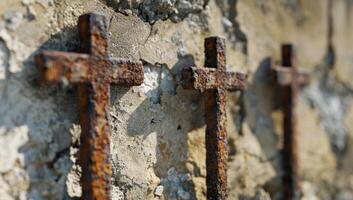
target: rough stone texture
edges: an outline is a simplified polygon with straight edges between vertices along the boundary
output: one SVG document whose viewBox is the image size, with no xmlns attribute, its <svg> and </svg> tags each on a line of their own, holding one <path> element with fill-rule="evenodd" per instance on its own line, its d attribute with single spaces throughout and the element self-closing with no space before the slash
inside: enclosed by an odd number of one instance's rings
<svg viewBox="0 0 353 200">
<path fill-rule="evenodd" d="M 130 13 L 132 12 L 138 14 L 143 20 L 148 22 L 152 24 L 157 20 L 163 20 L 170 19 L 175 22 L 180 21 L 186 17 L 190 14 L 201 13 L 208 2 L 208 0 L 106 0 L 109 6 L 120 12 L 125 13 Z"/>
<path fill-rule="evenodd" d="M 110 53 L 114 56 L 140 60 L 144 63 L 145 82 L 141 86 L 129 88 L 112 87 L 111 105 L 109 111 L 112 134 L 111 157 L 113 165 L 113 176 L 112 199 L 205 199 L 206 189 L 205 182 L 204 115 L 202 94 L 196 91 L 186 91 L 178 84 L 179 72 L 183 67 L 194 65 L 201 67 L 204 61 L 203 42 L 205 37 L 213 35 L 226 37 L 228 69 L 248 73 L 248 90 L 228 95 L 228 130 L 229 162 L 228 177 L 229 199 L 281 199 L 281 168 L 282 116 L 278 109 L 277 88 L 270 84 L 265 72 L 270 66 L 279 63 L 280 45 L 285 42 L 292 42 L 297 48 L 299 66 L 310 71 L 312 75 L 312 83 L 300 92 L 300 98 L 296 111 L 299 115 L 298 128 L 300 173 L 302 182 L 303 199 L 353 199 L 353 158 L 353 83 L 351 79 L 353 66 L 352 33 L 352 4 L 350 0 L 334 0 L 332 6 L 328 6 L 328 0 L 318 1 L 278 0 L 274 1 L 198 0 L 150 0 L 146 1 L 118 0 L 1 0 L 0 5 L 0 146 L 0 199 L 72 199 L 81 195 L 79 183 L 80 167 L 76 164 L 80 130 L 77 109 L 77 90 L 72 86 L 38 86 L 35 81 L 36 75 L 33 56 L 43 49 L 67 51 L 77 51 L 78 43 L 76 23 L 79 14 L 93 11 L 106 14 L 110 22 Z M 329 27 L 333 27 L 333 36 L 329 37 Z M 331 11 L 333 24 L 328 22 Z M 333 50 L 327 49 L 331 43 Z"/>
</svg>

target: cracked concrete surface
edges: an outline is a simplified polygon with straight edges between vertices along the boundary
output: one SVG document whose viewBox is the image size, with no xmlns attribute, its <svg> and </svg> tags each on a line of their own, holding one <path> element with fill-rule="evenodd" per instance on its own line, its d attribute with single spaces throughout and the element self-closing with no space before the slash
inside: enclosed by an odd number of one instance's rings
<svg viewBox="0 0 353 200">
<path fill-rule="evenodd" d="M 291 42 L 297 47 L 299 66 L 312 71 L 312 84 L 301 92 L 297 110 L 301 118 L 298 123 L 299 139 L 300 170 L 304 199 L 353 199 L 352 173 L 353 113 L 351 74 L 353 53 L 350 47 L 352 14 L 350 0 L 337 0 L 328 8 L 328 0 L 318 2 L 306 1 L 275 1 L 265 2 L 254 0 L 245 1 L 229 0 L 155 0 L 141 1 L 119 0 L 5 0 L 0 2 L 0 142 L 2 149 L 0 156 L 0 199 L 72 199 L 81 195 L 79 183 L 80 167 L 76 164 L 79 133 L 76 88 L 69 86 L 40 87 L 35 83 L 36 72 L 32 56 L 44 49 L 67 51 L 77 51 L 78 45 L 76 22 L 79 15 L 92 11 L 105 14 L 109 18 L 110 54 L 115 57 L 121 57 L 143 61 L 146 81 L 140 86 L 128 88 L 112 86 L 111 105 L 109 109 L 112 135 L 111 158 L 113 164 L 112 199 L 205 199 L 206 190 L 205 181 L 206 171 L 205 167 L 203 95 L 196 91 L 184 91 L 179 84 L 179 71 L 186 66 L 203 66 L 203 41 L 206 36 L 217 35 L 227 38 L 227 69 L 249 73 L 248 88 L 244 93 L 228 94 L 228 144 L 229 148 L 228 173 L 229 199 L 281 199 L 281 165 L 282 117 L 277 107 L 276 88 L 269 84 L 265 72 L 273 64 L 278 63 L 280 43 Z M 332 8 L 333 27 L 332 41 L 328 36 L 329 24 L 327 15 Z M 328 45 L 333 45 L 333 52 L 329 53 Z"/>
</svg>

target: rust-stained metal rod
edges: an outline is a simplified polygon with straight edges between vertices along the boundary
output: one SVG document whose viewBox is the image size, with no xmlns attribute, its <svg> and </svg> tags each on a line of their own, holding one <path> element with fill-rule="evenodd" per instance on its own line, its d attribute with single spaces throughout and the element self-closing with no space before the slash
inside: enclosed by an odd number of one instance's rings
<svg viewBox="0 0 353 200">
<path fill-rule="evenodd" d="M 299 199 L 300 193 L 299 185 L 298 166 L 297 134 L 296 130 L 297 118 L 294 109 L 297 103 L 297 96 L 298 90 L 296 82 L 296 78 L 293 78 L 290 84 L 283 87 L 283 95 L 282 99 L 283 107 L 283 128 L 284 132 L 283 147 L 283 163 L 284 173 L 283 177 L 284 189 L 284 199 Z M 284 45 L 282 48 L 282 63 L 283 67 L 290 67 L 293 71 L 297 71 L 296 65 L 293 65 L 294 54 L 292 50 L 292 46 L 288 45 Z"/>
<path fill-rule="evenodd" d="M 79 156 L 79 162 L 82 168 L 82 175 L 81 179 L 83 191 L 82 194 L 82 199 L 87 200 L 106 200 L 110 199 L 110 195 L 112 168 L 110 161 L 110 130 L 108 120 L 108 108 L 110 97 L 110 84 L 117 84 L 125 86 L 141 85 L 143 81 L 143 70 L 142 63 L 138 62 L 135 63 L 125 59 L 114 59 L 109 57 L 108 52 L 108 23 L 105 16 L 91 13 L 80 16 L 78 22 L 79 32 L 82 48 L 82 53 L 70 53 L 54 51 L 45 51 L 35 57 L 36 64 L 40 75 L 39 82 L 46 83 L 58 83 L 63 81 L 78 85 L 81 131 L 81 144 Z"/>
<path fill-rule="evenodd" d="M 295 52 L 291 44 L 282 45 L 281 51 L 282 55 L 282 66 L 276 67 L 273 71 L 276 78 L 277 82 L 281 87 L 282 92 L 282 96 L 283 128 L 284 139 L 283 144 L 283 169 L 284 173 L 282 178 L 284 188 L 283 193 L 285 200 L 296 200 L 300 199 L 301 194 L 299 181 L 298 164 L 297 129 L 296 130 L 297 122 L 297 116 L 295 110 L 296 107 L 299 88 L 309 83 L 310 79 L 309 74 L 299 71 L 296 64 Z"/>
<path fill-rule="evenodd" d="M 227 199 L 227 160 L 228 156 L 227 145 L 226 116 L 226 94 L 227 90 L 243 90 L 245 87 L 245 75 L 240 73 L 228 72 L 226 70 L 225 40 L 219 37 L 210 37 L 205 39 L 205 68 L 188 67 L 182 70 L 182 81 L 184 89 L 197 89 L 203 91 L 205 90 L 205 119 L 207 127 L 206 128 L 206 165 L 207 173 L 206 177 L 207 191 L 207 200 L 222 200 Z"/>
</svg>

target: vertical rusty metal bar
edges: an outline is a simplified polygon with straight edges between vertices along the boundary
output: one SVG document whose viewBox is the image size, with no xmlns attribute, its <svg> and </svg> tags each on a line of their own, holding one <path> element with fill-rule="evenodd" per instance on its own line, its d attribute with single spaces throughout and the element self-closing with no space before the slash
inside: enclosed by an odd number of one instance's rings
<svg viewBox="0 0 353 200">
<path fill-rule="evenodd" d="M 91 70 L 91 73 L 95 72 L 95 74 L 90 74 L 91 78 L 91 83 L 87 84 L 80 84 L 78 88 L 79 93 L 80 119 L 82 129 L 81 138 L 81 144 L 79 160 L 82 168 L 82 189 L 83 187 L 82 199 L 89 200 L 106 200 L 110 199 L 110 193 L 112 169 L 110 162 L 110 133 L 107 115 L 107 108 L 109 103 L 110 87 L 110 82 L 103 73 L 103 72 L 110 68 L 102 63 L 101 59 L 108 59 L 107 47 L 108 43 L 107 30 L 107 21 L 104 16 L 92 14 L 81 15 L 78 22 L 80 37 L 82 44 L 82 51 L 91 55 L 92 69 L 96 67 L 92 65 L 100 66 L 101 70 Z"/>
<path fill-rule="evenodd" d="M 109 126 L 106 111 L 109 100 L 109 93 L 103 93 L 110 89 L 110 87 L 102 87 L 98 90 L 94 88 L 98 86 L 95 84 L 89 84 L 85 85 L 80 85 L 78 89 L 79 94 L 80 116 L 80 121 L 82 129 L 81 138 L 81 144 L 79 160 L 82 168 L 82 177 L 81 179 L 83 192 L 82 193 L 82 199 L 93 200 L 101 199 L 106 200 L 110 199 L 110 190 L 112 170 L 110 162 L 110 141 Z"/>
<path fill-rule="evenodd" d="M 83 52 L 89 54 L 94 57 L 101 58 L 108 58 L 108 21 L 104 15 L 92 14 L 86 14 L 80 16 L 78 20 L 79 34 L 81 42 L 81 48 Z"/>
<path fill-rule="evenodd" d="M 282 93 L 283 91 L 282 102 L 283 106 L 282 108 L 284 118 L 283 119 L 284 140 L 283 149 L 283 167 L 284 171 L 283 178 L 284 195 L 284 199 L 289 200 L 296 200 L 300 198 L 299 178 L 298 173 L 297 136 L 296 127 L 297 121 L 297 117 L 294 109 L 297 103 L 298 84 L 297 81 L 297 73 L 295 61 L 295 53 L 292 45 L 287 44 L 282 46 L 282 66 L 292 68 L 292 78 L 291 85 L 283 86 Z"/>
<path fill-rule="evenodd" d="M 227 146 L 226 119 L 226 90 L 223 88 L 218 88 L 205 91 L 205 105 L 206 133 L 206 163 L 207 173 L 206 177 L 207 191 L 207 200 L 222 200 L 227 198 L 227 173 L 226 169 L 228 155 Z M 225 72 L 226 67 L 225 64 L 226 60 L 225 53 L 225 44 L 224 40 L 218 37 L 210 37 L 205 40 L 205 67 L 212 68 L 216 68 Z"/>
</svg>

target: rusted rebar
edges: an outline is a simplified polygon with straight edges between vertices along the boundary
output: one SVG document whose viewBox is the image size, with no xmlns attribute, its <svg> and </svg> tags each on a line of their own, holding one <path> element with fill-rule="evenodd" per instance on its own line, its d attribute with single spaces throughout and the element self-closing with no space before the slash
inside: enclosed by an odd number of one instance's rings
<svg viewBox="0 0 353 200">
<path fill-rule="evenodd" d="M 223 200 L 227 198 L 227 159 L 228 155 L 227 146 L 226 115 L 226 90 L 243 90 L 245 87 L 245 74 L 230 72 L 226 71 L 226 66 L 225 43 L 224 39 L 217 37 L 210 37 L 205 39 L 205 68 L 188 67 L 182 70 L 182 81 L 184 89 L 197 89 L 203 91 L 205 90 L 205 119 L 207 127 L 206 128 L 206 165 L 207 173 L 206 177 L 207 191 L 207 199 L 212 200 Z"/>
<path fill-rule="evenodd" d="M 82 53 L 70 53 L 54 51 L 45 51 L 35 57 L 36 64 L 38 68 L 40 76 L 39 80 L 43 83 L 52 83 L 67 82 L 78 85 L 80 116 L 80 122 L 82 130 L 80 140 L 81 144 L 79 156 L 79 162 L 82 168 L 82 176 L 81 180 L 83 190 L 82 195 L 82 199 L 87 200 L 106 200 L 110 199 L 110 195 L 112 168 L 110 161 L 110 130 L 108 122 L 108 115 L 107 111 L 110 98 L 110 84 L 117 84 L 125 86 L 141 85 L 143 81 L 143 68 L 140 62 L 135 63 L 124 59 L 113 59 L 108 56 L 108 23 L 105 16 L 91 13 L 84 15 L 80 16 L 78 22 L 79 32 L 82 48 Z"/>
<path fill-rule="evenodd" d="M 297 103 L 297 99 L 299 88 L 309 83 L 309 74 L 299 71 L 296 64 L 296 59 L 294 50 L 291 44 L 282 45 L 281 51 L 282 55 L 282 66 L 277 67 L 273 70 L 273 74 L 275 75 L 277 83 L 281 86 L 281 101 L 283 116 L 283 132 L 284 136 L 283 145 L 283 170 L 284 172 L 282 181 L 284 190 L 283 191 L 284 199 L 289 200 L 296 200 L 300 199 L 301 194 L 299 182 L 298 166 L 297 131 L 296 127 L 297 125 L 297 116 L 295 110 Z"/>
</svg>

